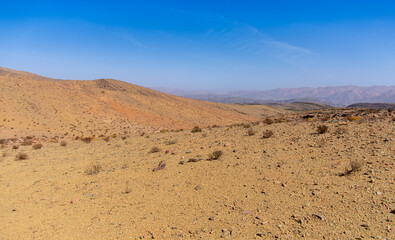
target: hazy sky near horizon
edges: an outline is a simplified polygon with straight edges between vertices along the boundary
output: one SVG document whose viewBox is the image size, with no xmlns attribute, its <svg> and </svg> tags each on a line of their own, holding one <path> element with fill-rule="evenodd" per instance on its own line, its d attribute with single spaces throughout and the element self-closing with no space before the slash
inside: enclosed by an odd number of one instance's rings
<svg viewBox="0 0 395 240">
<path fill-rule="evenodd" d="M 203 89 L 270 89 L 282 87 L 309 87 L 349 85 L 395 85 L 395 1 L 341 1 L 337 0 L 307 1 L 258 0 L 232 1 L 149 1 L 0 1 L 0 66 L 27 71 L 54 78 L 77 79 L 113 78 L 148 87 Z"/>
</svg>

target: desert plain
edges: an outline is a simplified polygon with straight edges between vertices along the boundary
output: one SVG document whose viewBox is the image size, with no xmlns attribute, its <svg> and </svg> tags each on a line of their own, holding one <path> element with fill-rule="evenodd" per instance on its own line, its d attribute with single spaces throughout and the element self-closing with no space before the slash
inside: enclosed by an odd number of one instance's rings
<svg viewBox="0 0 395 240">
<path fill-rule="evenodd" d="M 394 142 L 395 114 L 392 110 L 346 109 L 312 110 L 298 113 L 265 106 L 225 105 L 180 98 L 112 80 L 62 82 L 8 69 L 0 69 L 1 99 L 0 200 L 0 239 L 389 239 L 394 239 L 395 217 L 395 146 Z M 66 99 L 61 91 L 70 93 Z M 73 98 L 78 93 L 78 100 Z"/>
</svg>

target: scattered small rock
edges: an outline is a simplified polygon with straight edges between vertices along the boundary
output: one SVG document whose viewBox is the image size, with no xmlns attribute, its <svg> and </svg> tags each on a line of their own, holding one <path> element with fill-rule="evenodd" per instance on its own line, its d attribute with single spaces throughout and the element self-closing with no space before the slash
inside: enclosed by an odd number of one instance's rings
<svg viewBox="0 0 395 240">
<path fill-rule="evenodd" d="M 156 168 L 153 169 L 154 172 L 157 171 L 164 169 L 166 167 L 166 163 L 163 161 L 161 161 Z"/>
<path fill-rule="evenodd" d="M 315 213 L 313 214 L 312 215 L 312 216 L 318 219 L 323 220 L 323 217 L 321 213 Z"/>
</svg>

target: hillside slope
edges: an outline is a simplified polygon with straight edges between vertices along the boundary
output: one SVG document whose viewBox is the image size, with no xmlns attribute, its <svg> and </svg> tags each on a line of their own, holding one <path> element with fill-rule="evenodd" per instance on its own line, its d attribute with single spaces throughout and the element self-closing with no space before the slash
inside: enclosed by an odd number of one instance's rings
<svg viewBox="0 0 395 240">
<path fill-rule="evenodd" d="M 0 68 L 0 100 L 1 108 L 0 112 L 3 117 L 0 124 L 0 129 L 4 135 L 20 135 L 31 132 L 48 135 L 63 134 L 71 128 L 70 136 L 91 135 L 95 133 L 99 135 L 111 133 L 128 133 L 148 131 L 159 129 L 170 129 L 191 128 L 196 125 L 203 127 L 216 124 L 221 125 L 257 119 L 242 112 L 231 105 L 227 105 L 188 99 L 166 94 L 117 80 L 105 79 L 87 81 L 61 80 L 47 78 L 30 73 Z M 277 113 L 268 109 L 265 113 L 269 115 Z"/>
</svg>

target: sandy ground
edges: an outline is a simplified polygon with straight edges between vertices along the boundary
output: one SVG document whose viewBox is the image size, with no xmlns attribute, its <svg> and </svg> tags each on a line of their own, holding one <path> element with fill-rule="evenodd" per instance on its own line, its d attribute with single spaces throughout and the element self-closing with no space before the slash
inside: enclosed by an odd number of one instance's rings
<svg viewBox="0 0 395 240">
<path fill-rule="evenodd" d="M 395 202 L 394 171 L 395 146 L 394 141 L 395 125 L 393 113 L 382 111 L 378 113 L 363 113 L 358 121 L 349 121 L 340 114 L 333 115 L 325 122 L 316 118 L 306 119 L 298 116 L 268 125 L 261 122 L 250 127 L 240 125 L 207 129 L 194 133 L 189 130 L 140 135 L 130 135 L 123 139 L 118 136 L 107 141 L 96 139 L 89 143 L 78 141 L 68 141 L 67 147 L 55 142 L 44 142 L 42 148 L 35 150 L 30 146 L 21 146 L 16 151 L 11 147 L 17 143 L 5 142 L 1 150 L 0 165 L 0 239 L 221 239 L 394 239 Z M 340 177 L 353 161 L 361 163 L 361 169 Z M 223 150 L 223 155 L 217 160 L 208 161 L 208 155 L 216 150 Z M 319 135 L 315 129 L 322 124 L 329 126 L 328 132 Z M 27 160 L 16 160 L 16 155 L 22 151 L 28 155 Z M 262 139 L 263 131 L 273 130 L 274 136 Z M 98 174 L 88 174 L 93 165 L 98 166 Z M 153 171 L 160 162 L 167 164 L 162 170 Z M 149 153 L 154 146 L 160 148 L 159 152 Z M 250 128 L 257 133 L 251 136 L 247 134 Z"/>
</svg>

